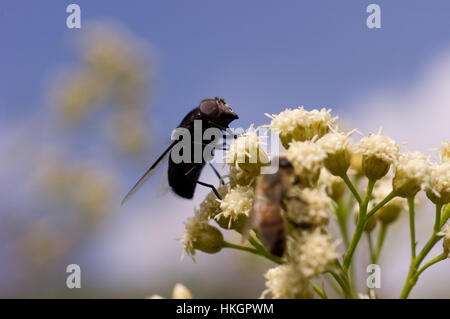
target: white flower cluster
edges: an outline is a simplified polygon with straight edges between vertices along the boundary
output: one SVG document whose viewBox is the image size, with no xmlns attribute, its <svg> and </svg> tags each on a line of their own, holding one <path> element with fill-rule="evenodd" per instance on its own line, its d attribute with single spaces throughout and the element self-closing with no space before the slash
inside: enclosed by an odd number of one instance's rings
<svg viewBox="0 0 450 319">
<path fill-rule="evenodd" d="M 338 132 L 332 132 L 325 135 L 321 138 L 318 141 L 318 143 L 327 154 L 334 154 L 347 150 L 350 144 L 349 135 L 350 134 L 345 134 Z"/>
<path fill-rule="evenodd" d="M 427 190 L 427 195 L 434 203 L 445 204 L 450 202 L 450 162 L 443 162 L 441 163 L 436 163 L 431 165 L 430 172 L 429 186 Z"/>
<path fill-rule="evenodd" d="M 345 134 L 335 131 L 327 134 L 320 139 L 317 143 L 319 144 L 326 154 L 326 158 L 324 160 L 324 164 L 330 173 L 336 176 L 341 176 L 345 174 L 350 166 L 350 156 L 349 147 L 350 145 L 349 136 L 352 132 Z"/>
<path fill-rule="evenodd" d="M 194 260 L 195 251 L 200 250 L 207 253 L 216 253 L 221 250 L 223 241 L 223 235 L 218 229 L 208 224 L 208 217 L 199 210 L 196 210 L 194 216 L 188 219 L 185 223 L 185 229 L 181 241 L 184 247 L 184 251 Z"/>
<path fill-rule="evenodd" d="M 265 114 L 272 119 L 270 125 L 271 129 L 278 132 L 281 141 L 284 147 L 288 148 L 290 142 L 295 141 L 302 141 L 311 140 L 315 135 L 319 138 L 326 134 L 337 119 L 337 117 L 331 117 L 330 112 L 332 111 L 322 108 L 319 112 L 319 110 L 306 111 L 303 106 L 295 109 L 288 109 L 276 115 L 276 114 L 271 115 Z"/>
<path fill-rule="evenodd" d="M 205 220 L 207 220 L 213 218 L 221 212 L 221 204 L 219 200 L 218 202 L 217 195 L 212 191 L 211 191 L 200 204 L 199 214 L 203 215 Z M 225 197 L 229 190 L 229 189 L 226 185 L 219 187 L 217 190 L 222 199 Z"/>
<path fill-rule="evenodd" d="M 187 287 L 182 284 L 178 283 L 174 286 L 172 293 L 172 298 L 175 299 L 193 299 L 192 293 L 190 291 Z M 167 299 L 157 294 L 155 294 L 151 296 L 147 299 Z"/>
<path fill-rule="evenodd" d="M 413 197 L 420 189 L 424 189 L 428 184 L 430 163 L 427 158 L 422 154 L 418 152 L 408 153 L 410 152 L 401 154 L 395 164 L 395 175 L 393 181 L 393 186 L 398 195 L 404 197 Z"/>
<path fill-rule="evenodd" d="M 257 134 L 255 129 L 254 131 L 252 125 L 247 132 L 234 139 L 226 153 L 225 159 L 228 164 L 235 167 L 238 170 L 243 170 L 253 175 L 259 175 L 261 166 L 269 164 L 269 158 L 262 148 L 264 143 L 261 139 L 262 137 Z"/>
<path fill-rule="evenodd" d="M 297 238 L 291 238 L 289 244 L 289 252 L 293 262 L 298 268 L 305 278 L 311 278 L 327 271 L 334 261 L 338 258 L 338 254 L 336 244 L 331 241 L 329 235 L 320 233 L 322 232 L 318 228 L 308 233 L 303 234 Z"/>
<path fill-rule="evenodd" d="M 311 225 L 311 227 L 327 226 L 332 205 L 332 199 L 326 194 L 324 190 L 315 188 L 315 189 L 308 188 L 302 189 L 296 188 L 292 188 L 287 196 L 291 200 L 286 200 L 286 213 L 290 221 L 298 224 Z"/>
<path fill-rule="evenodd" d="M 362 138 L 356 146 L 356 150 L 362 154 L 367 157 L 374 157 L 384 161 L 390 164 L 397 160 L 399 149 L 400 149 L 398 144 L 388 136 L 382 136 L 378 134 L 370 134 L 369 136 Z"/>
<path fill-rule="evenodd" d="M 303 182 L 308 186 L 313 186 L 317 181 L 320 175 L 320 171 L 323 166 L 323 161 L 326 155 L 320 146 L 312 141 L 307 141 L 303 142 L 294 142 L 290 144 L 288 149 L 286 153 L 286 158 L 292 163 L 295 172 L 299 179 Z"/>
<path fill-rule="evenodd" d="M 188 218 L 185 224 L 185 230 L 183 235 L 181 241 L 187 254 L 191 257 L 195 255 L 195 244 L 198 239 L 199 234 L 207 227 L 208 223 L 208 219 L 204 215 L 199 212 L 201 211 L 196 211 L 193 217 Z"/>
<path fill-rule="evenodd" d="M 223 200 L 219 201 L 220 203 L 220 208 L 221 212 L 215 216 L 216 221 L 222 218 L 229 218 L 229 223 L 228 228 L 230 228 L 232 220 L 236 221 L 241 215 L 247 216 L 252 207 L 253 203 L 254 193 L 254 189 L 250 186 L 239 186 L 239 185 L 234 188 L 230 189 Z"/>
<path fill-rule="evenodd" d="M 265 275 L 267 289 L 263 293 L 263 298 L 266 293 L 270 293 L 272 298 L 277 299 L 309 299 L 313 297 L 313 294 L 309 280 L 302 275 L 297 268 L 290 264 L 275 267 L 268 270 Z"/>
</svg>

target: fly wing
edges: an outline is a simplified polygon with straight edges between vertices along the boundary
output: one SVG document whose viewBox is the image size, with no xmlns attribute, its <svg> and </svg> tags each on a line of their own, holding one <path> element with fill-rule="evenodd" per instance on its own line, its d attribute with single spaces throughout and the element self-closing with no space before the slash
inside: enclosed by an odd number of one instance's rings
<svg viewBox="0 0 450 319">
<path fill-rule="evenodd" d="M 162 170 L 162 173 L 160 177 L 160 182 L 158 188 L 157 194 L 157 198 L 161 198 L 163 197 L 169 192 L 170 188 L 168 181 L 168 166 L 166 161 L 164 159 L 163 163 L 164 162 Z"/>
<path fill-rule="evenodd" d="M 157 170 L 161 164 L 165 162 L 165 160 L 168 156 L 170 153 L 170 151 L 177 142 L 178 144 L 178 140 L 173 142 L 172 143 L 159 157 L 138 181 L 122 200 L 121 205 L 125 204 L 142 186 Z"/>
</svg>

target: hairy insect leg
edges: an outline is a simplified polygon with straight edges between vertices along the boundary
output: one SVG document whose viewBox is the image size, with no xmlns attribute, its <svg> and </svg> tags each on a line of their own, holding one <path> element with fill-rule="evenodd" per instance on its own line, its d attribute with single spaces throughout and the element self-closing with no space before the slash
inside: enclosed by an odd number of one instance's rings
<svg viewBox="0 0 450 319">
<path fill-rule="evenodd" d="M 214 185 L 206 183 L 200 181 L 196 181 L 196 183 L 201 185 L 207 187 L 211 188 L 212 190 L 215 194 L 219 200 L 223 200 L 222 199 Z"/>
</svg>

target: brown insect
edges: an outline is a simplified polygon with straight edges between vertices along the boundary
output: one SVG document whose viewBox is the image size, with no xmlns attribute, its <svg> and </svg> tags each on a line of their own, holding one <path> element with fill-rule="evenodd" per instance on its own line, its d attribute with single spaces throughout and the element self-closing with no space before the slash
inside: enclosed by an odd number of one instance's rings
<svg viewBox="0 0 450 319">
<path fill-rule="evenodd" d="M 273 174 L 265 174 L 258 176 L 256 183 L 255 196 L 252 209 L 247 220 L 244 230 L 244 237 L 246 237 L 250 229 L 255 229 L 259 234 L 262 242 L 269 252 L 277 256 L 281 257 L 284 253 L 286 245 L 286 226 L 291 225 L 296 228 L 309 229 L 311 225 L 303 223 L 296 223 L 283 213 L 291 201 L 300 201 L 302 205 L 309 205 L 304 199 L 297 195 L 293 195 L 289 192 L 294 187 L 301 187 L 301 182 L 295 176 L 292 164 L 285 157 L 279 157 L 279 168 L 277 172 Z"/>
</svg>

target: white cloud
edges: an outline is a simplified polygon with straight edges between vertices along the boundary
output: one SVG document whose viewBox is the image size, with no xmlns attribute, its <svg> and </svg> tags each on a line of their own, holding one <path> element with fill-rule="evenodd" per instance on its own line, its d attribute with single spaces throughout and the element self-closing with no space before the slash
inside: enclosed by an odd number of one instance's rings
<svg viewBox="0 0 450 319">
<path fill-rule="evenodd" d="M 353 125 L 357 127 L 366 134 L 376 132 L 381 125 L 384 133 L 396 139 L 399 143 L 407 142 L 407 150 L 426 152 L 433 148 L 438 148 L 443 140 L 450 139 L 450 48 L 433 59 L 411 83 L 404 83 L 394 86 L 379 89 L 371 95 L 358 100 L 351 104 L 351 114 L 347 114 L 347 118 L 351 120 Z"/>
</svg>

